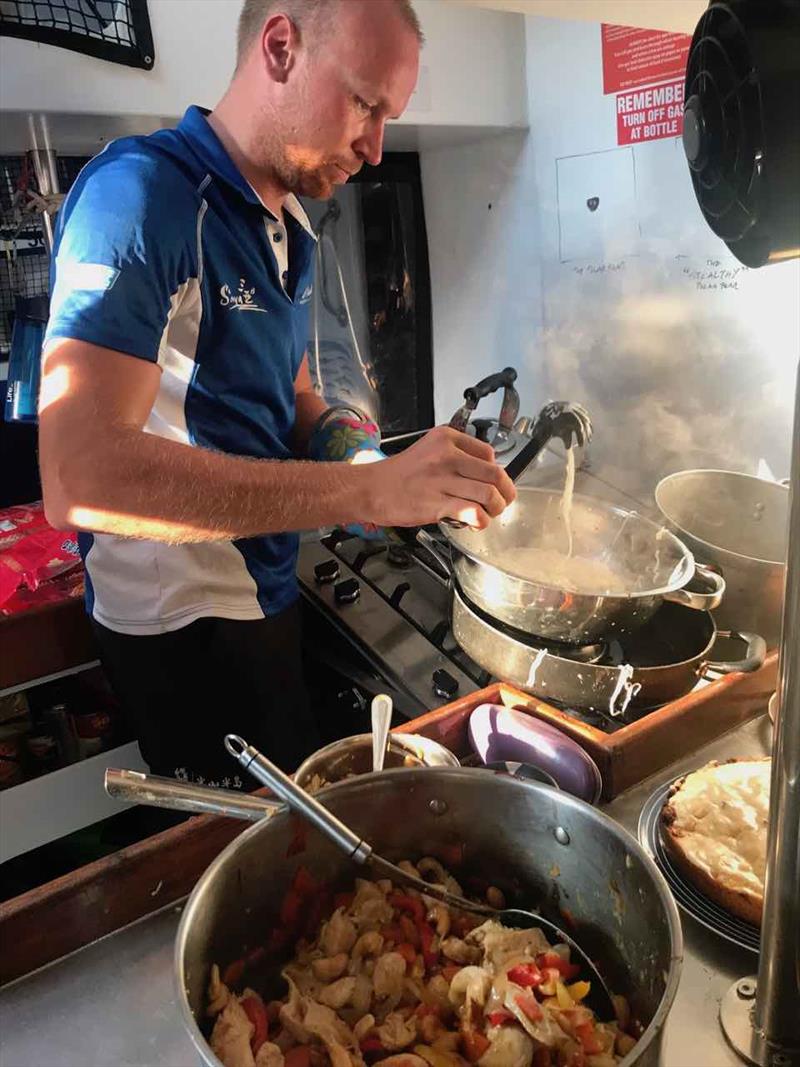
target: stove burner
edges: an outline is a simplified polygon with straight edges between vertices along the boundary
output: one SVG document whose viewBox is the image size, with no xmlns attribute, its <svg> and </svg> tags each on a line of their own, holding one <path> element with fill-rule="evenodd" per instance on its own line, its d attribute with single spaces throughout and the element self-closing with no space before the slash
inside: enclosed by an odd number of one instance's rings
<svg viewBox="0 0 800 1067">
<path fill-rule="evenodd" d="M 387 562 L 392 566 L 401 569 L 408 569 L 413 563 L 412 553 L 407 546 L 400 544 L 390 544 L 388 549 L 387 558 Z"/>
</svg>

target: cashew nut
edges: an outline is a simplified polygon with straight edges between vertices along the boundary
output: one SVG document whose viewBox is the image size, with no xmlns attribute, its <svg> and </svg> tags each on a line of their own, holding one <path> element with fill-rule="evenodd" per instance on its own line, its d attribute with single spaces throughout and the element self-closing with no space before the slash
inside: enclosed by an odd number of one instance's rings
<svg viewBox="0 0 800 1067">
<path fill-rule="evenodd" d="M 346 952 L 342 952 L 335 955 L 335 956 L 313 960 L 311 965 L 315 977 L 319 980 L 325 982 L 330 982 L 342 976 L 346 970 L 349 958 Z"/>
<path fill-rule="evenodd" d="M 317 998 L 320 1003 L 337 1011 L 345 1006 L 355 992 L 356 982 L 355 977 L 347 976 L 341 978 L 322 988 L 317 994 Z"/>
<path fill-rule="evenodd" d="M 504 893 L 498 888 L 494 886 L 490 886 L 486 891 L 486 899 L 489 906 L 499 910 L 505 909 L 506 905 L 506 901 Z"/>
</svg>

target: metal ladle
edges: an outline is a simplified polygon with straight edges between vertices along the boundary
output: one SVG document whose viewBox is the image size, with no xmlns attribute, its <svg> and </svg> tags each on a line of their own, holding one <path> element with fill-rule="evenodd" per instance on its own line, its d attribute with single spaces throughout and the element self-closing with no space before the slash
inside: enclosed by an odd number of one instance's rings
<svg viewBox="0 0 800 1067">
<path fill-rule="evenodd" d="M 236 734 L 225 736 L 225 747 L 241 766 L 283 800 L 288 806 L 306 819 L 358 864 L 369 866 L 375 875 L 415 889 L 456 909 L 496 920 L 505 926 L 518 929 L 539 928 L 551 942 L 560 941 L 569 947 L 573 961 L 579 965 L 583 976 L 590 981 L 590 991 L 585 1000 L 600 1020 L 613 1020 L 615 1013 L 609 990 L 594 964 L 577 943 L 558 926 L 537 913 L 516 909 L 499 909 L 471 902 L 410 874 L 375 853 L 370 845 L 256 749 Z"/>
</svg>

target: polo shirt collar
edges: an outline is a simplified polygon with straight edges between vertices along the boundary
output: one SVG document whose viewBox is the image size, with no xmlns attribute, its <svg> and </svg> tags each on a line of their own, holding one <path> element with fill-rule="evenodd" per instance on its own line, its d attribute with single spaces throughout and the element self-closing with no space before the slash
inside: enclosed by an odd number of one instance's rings
<svg viewBox="0 0 800 1067">
<path fill-rule="evenodd" d="M 274 214 L 264 203 L 256 191 L 241 173 L 207 120 L 211 111 L 192 104 L 187 110 L 178 126 L 178 130 L 187 139 L 210 173 L 235 189 L 248 203 L 259 206 L 275 220 Z M 310 237 L 316 240 L 316 235 L 306 213 L 295 195 L 289 194 L 283 204 L 284 211 L 295 220 Z"/>
</svg>

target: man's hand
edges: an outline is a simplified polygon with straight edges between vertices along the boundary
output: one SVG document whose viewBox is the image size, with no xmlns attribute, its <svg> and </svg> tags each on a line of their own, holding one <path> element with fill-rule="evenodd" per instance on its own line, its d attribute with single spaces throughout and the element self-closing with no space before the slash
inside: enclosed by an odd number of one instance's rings
<svg viewBox="0 0 800 1067">
<path fill-rule="evenodd" d="M 517 497 L 515 487 L 501 466 L 496 463 L 492 446 L 443 425 L 432 430 L 418 442 L 400 454 L 362 469 L 368 480 L 368 494 L 365 520 L 384 526 L 410 526 L 427 524 L 450 518 L 458 520 L 473 528 L 483 529 Z"/>
</svg>

